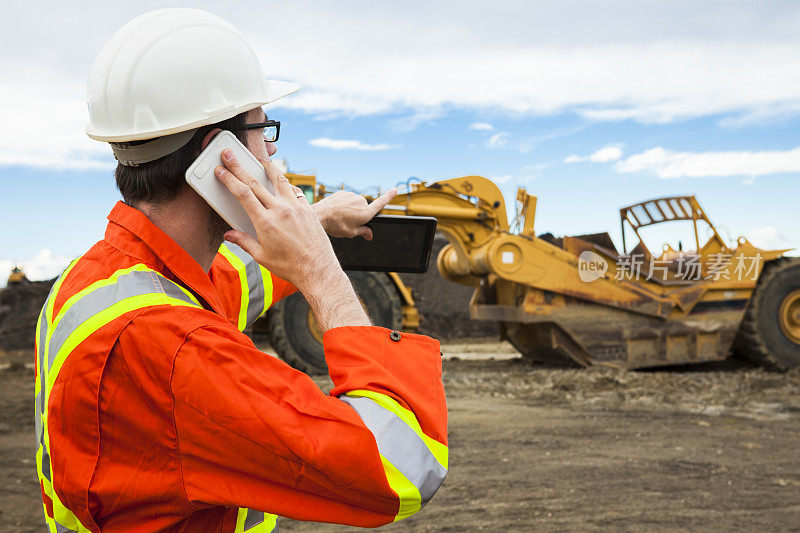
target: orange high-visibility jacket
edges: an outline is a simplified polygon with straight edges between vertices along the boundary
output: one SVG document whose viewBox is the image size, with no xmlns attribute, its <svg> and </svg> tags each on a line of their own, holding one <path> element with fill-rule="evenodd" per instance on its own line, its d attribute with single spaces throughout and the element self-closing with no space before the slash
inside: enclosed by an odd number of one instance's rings
<svg viewBox="0 0 800 533">
<path fill-rule="evenodd" d="M 447 471 L 447 421 L 438 342 L 427 337 L 372 327 L 341 327 L 324 334 L 325 355 L 334 387 L 327 396 L 304 374 L 258 350 L 241 330 L 295 287 L 266 271 L 235 245 L 224 245 L 208 273 L 140 212 L 120 202 L 111 211 L 105 237 L 71 265 L 56 282 L 41 313 L 36 333 L 36 461 L 49 531 L 181 531 L 264 532 L 276 530 L 276 516 L 375 527 L 416 513 L 436 492 Z"/>
</svg>

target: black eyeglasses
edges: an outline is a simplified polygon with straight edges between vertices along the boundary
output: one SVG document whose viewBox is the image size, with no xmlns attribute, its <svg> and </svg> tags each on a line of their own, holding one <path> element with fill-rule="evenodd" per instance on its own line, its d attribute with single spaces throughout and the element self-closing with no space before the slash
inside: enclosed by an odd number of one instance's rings
<svg viewBox="0 0 800 533">
<path fill-rule="evenodd" d="M 253 123 L 244 125 L 243 129 L 247 130 L 258 129 L 263 129 L 263 134 L 265 142 L 275 142 L 279 139 L 280 125 L 280 121 L 266 120 L 265 122 Z"/>
</svg>

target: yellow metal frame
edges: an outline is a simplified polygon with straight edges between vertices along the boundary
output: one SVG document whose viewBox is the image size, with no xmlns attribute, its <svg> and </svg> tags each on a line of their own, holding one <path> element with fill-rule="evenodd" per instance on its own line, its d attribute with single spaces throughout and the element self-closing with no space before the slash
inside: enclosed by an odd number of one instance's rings
<svg viewBox="0 0 800 533">
<path fill-rule="evenodd" d="M 537 199 L 522 188 L 517 191 L 518 219 L 514 222 L 520 233 L 511 234 L 501 191 L 492 181 L 479 176 L 468 176 L 427 184 L 414 184 L 409 191 L 399 195 L 392 201 L 392 206 L 402 206 L 407 214 L 433 216 L 438 219 L 438 229 L 447 235 L 451 244 L 443 249 L 437 261 L 441 274 L 449 280 L 477 287 L 482 277 L 511 282 L 497 295 L 498 301 L 515 302 L 517 288 L 513 284 L 524 285 L 535 289 L 653 316 L 666 317 L 686 314 L 701 300 L 731 299 L 731 292 L 735 297 L 749 298 L 764 264 L 781 256 L 786 250 L 763 250 L 755 247 L 743 237 L 738 238 L 736 248 L 728 249 L 715 228 L 713 237 L 702 247 L 698 246 L 701 264 L 707 264 L 704 260 L 716 254 L 731 255 L 731 265 L 716 272 L 717 281 L 701 281 L 691 286 L 659 283 L 655 280 L 627 281 L 617 279 L 617 253 L 568 236 L 562 248 L 534 236 L 534 221 Z M 590 249 L 605 259 L 610 267 L 602 277 L 591 283 L 580 281 L 578 266 L 580 251 Z M 731 280 L 737 257 L 754 257 L 758 253 L 762 262 L 750 279 L 739 281 Z M 694 197 L 667 197 L 686 199 L 693 208 L 686 220 L 704 220 L 713 229 L 713 225 Z M 633 219 L 637 223 L 630 226 L 635 230 L 649 224 Z M 638 204 L 620 210 L 624 217 Z M 538 296 L 530 296 L 531 301 L 543 300 Z M 652 200 L 642 204 L 650 204 L 659 200 Z M 625 217 L 622 224 L 631 222 Z"/>
</svg>

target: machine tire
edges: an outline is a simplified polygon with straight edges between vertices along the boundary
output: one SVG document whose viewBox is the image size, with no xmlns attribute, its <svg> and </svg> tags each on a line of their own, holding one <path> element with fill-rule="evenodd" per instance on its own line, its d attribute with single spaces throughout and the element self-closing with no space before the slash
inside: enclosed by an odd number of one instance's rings
<svg viewBox="0 0 800 533">
<path fill-rule="evenodd" d="M 800 259 L 784 258 L 767 265 L 750 300 L 734 344 L 734 350 L 741 356 L 755 363 L 774 370 L 785 371 L 800 365 L 800 344 L 792 341 L 782 329 L 780 321 L 781 305 L 788 296 L 800 290 Z"/>
<path fill-rule="evenodd" d="M 304 297 L 299 292 L 285 298 L 270 309 L 267 315 L 266 329 L 272 345 L 281 359 L 300 371 L 313 375 L 327 373 L 327 366 L 325 361 L 323 347 L 309 320 L 310 308 Z M 374 324 L 396 330 L 402 328 L 402 308 L 400 298 L 393 283 L 387 274 L 375 272 L 347 272 L 349 277 L 358 296 Z"/>
</svg>

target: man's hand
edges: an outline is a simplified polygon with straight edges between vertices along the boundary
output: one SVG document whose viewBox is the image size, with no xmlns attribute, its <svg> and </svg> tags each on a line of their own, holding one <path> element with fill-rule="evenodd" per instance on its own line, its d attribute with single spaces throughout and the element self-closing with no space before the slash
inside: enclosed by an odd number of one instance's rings
<svg viewBox="0 0 800 533">
<path fill-rule="evenodd" d="M 323 227 L 328 234 L 334 237 L 351 237 L 361 236 L 370 241 L 373 236 L 371 229 L 364 225 L 385 207 L 396 195 L 397 191 L 393 188 L 369 204 L 363 196 L 347 191 L 339 191 L 319 201 L 312 206 L 318 216 Z"/>
<path fill-rule="evenodd" d="M 256 229 L 258 241 L 242 231 L 232 230 L 225 233 L 225 239 L 240 246 L 260 264 L 278 276 L 293 283 L 306 297 L 323 332 L 333 327 L 349 325 L 370 325 L 370 321 L 358 300 L 347 277 L 338 263 L 329 240 L 315 213 L 302 192 L 298 194 L 280 171 L 268 161 L 261 161 L 274 188 L 274 195 L 242 169 L 231 150 L 224 150 L 222 156 L 224 167 L 220 166 L 215 169 L 216 176 L 242 205 Z"/>
</svg>

